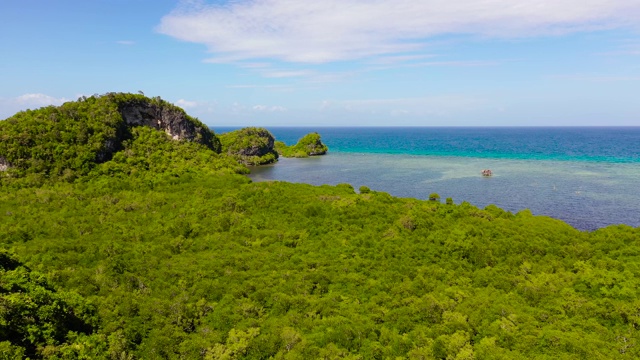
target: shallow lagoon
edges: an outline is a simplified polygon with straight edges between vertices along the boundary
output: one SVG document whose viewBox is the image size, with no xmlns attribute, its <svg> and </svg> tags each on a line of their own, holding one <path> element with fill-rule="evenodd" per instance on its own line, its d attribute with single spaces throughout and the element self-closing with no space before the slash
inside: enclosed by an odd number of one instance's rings
<svg viewBox="0 0 640 360">
<path fill-rule="evenodd" d="M 325 156 L 302 159 L 282 159 L 275 165 L 253 168 L 250 177 L 255 181 L 266 181 L 277 180 L 318 185 L 326 184 L 351 183 L 356 189 L 363 184 L 374 190 L 387 192 L 395 196 L 426 199 L 431 192 L 437 192 L 442 198 L 452 197 L 455 203 L 467 201 L 481 208 L 492 203 L 508 211 L 517 212 L 527 208 L 537 215 L 545 215 L 564 220 L 578 229 L 591 230 L 614 224 L 640 225 L 640 163 L 612 163 L 602 162 L 500 159 L 446 156 L 332 152 Z M 480 170 L 490 168 L 495 175 L 488 178 L 480 176 Z"/>
</svg>

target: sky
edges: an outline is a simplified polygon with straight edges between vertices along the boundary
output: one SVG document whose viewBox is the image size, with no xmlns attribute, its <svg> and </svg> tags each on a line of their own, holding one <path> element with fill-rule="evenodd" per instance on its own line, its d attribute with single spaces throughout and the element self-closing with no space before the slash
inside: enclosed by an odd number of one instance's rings
<svg viewBox="0 0 640 360">
<path fill-rule="evenodd" d="M 84 96 L 114 92 L 139 92 L 170 101 L 214 128 L 218 126 L 640 126 L 640 0 L 235 0 L 0 0 L 0 120 L 21 110 L 59 104 Z"/>
</svg>

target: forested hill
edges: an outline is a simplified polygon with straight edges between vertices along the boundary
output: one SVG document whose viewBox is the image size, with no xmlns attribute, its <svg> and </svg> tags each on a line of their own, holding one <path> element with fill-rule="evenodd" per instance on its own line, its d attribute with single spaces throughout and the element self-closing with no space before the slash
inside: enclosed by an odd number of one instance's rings
<svg viewBox="0 0 640 360">
<path fill-rule="evenodd" d="M 85 175 L 99 163 L 109 160 L 115 152 L 123 149 L 123 142 L 132 139 L 132 128 L 138 126 L 146 126 L 164 131 L 173 139 L 192 141 L 202 144 L 216 152 L 220 152 L 220 143 L 213 133 L 204 124 L 186 114 L 182 109 L 159 98 L 148 98 L 140 94 L 109 93 L 102 96 L 82 97 L 75 102 L 68 102 L 59 107 L 51 106 L 35 110 L 24 111 L 0 122 L 0 166 L 3 171 L 11 171 L 15 177 L 32 176 L 68 180 Z"/>
<path fill-rule="evenodd" d="M 561 221 L 532 215 L 528 210 L 513 215 L 494 206 L 480 209 L 464 202 L 459 205 L 399 198 L 365 188 L 357 192 L 348 184 L 318 187 L 280 182 L 252 183 L 244 174 L 248 170 L 231 155 L 217 152 L 215 134 L 207 145 L 207 134 L 175 142 L 164 126 L 128 126 L 119 146 L 108 158 L 96 158 L 102 146 L 126 119 L 119 102 L 102 97 L 19 114 L 0 123 L 1 155 L 10 168 L 0 178 L 0 357 L 6 359 L 38 358 L 67 359 L 584 359 L 636 359 L 640 357 L 640 229 L 617 225 L 590 233 L 577 231 Z M 135 95 L 113 95 L 163 107 L 172 110 L 173 105 Z M 76 109 L 88 121 L 74 121 L 67 109 Z M 197 130 L 202 125 L 184 115 Z M 41 125 L 48 113 L 53 124 Z M 66 126 L 55 125 L 62 118 Z"/>
</svg>

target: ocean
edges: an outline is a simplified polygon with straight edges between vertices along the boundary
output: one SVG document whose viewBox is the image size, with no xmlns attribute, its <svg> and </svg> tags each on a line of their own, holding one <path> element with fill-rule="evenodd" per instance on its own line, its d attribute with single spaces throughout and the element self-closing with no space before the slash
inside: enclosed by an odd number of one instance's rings
<svg viewBox="0 0 640 360">
<path fill-rule="evenodd" d="M 281 159 L 277 164 L 252 168 L 250 177 L 255 181 L 282 181 L 306 183 L 315 185 L 349 183 L 357 189 L 364 184 L 373 190 L 387 192 L 394 196 L 426 199 L 430 193 L 436 192 L 444 199 L 451 196 L 456 204 L 465 201 L 482 208 L 492 203 L 514 213 L 528 208 L 536 215 L 544 215 L 563 220 L 578 229 L 591 231 L 608 225 L 623 224 L 640 227 L 640 127 L 564 128 L 429 128 L 425 127 L 403 128 L 372 127 L 368 128 L 292 128 L 274 127 L 269 129 L 277 139 L 292 145 L 307 132 L 317 131 L 329 149 L 328 155 L 303 159 Z M 482 177 L 482 169 L 492 169 L 493 177 Z M 233 128 L 213 128 L 217 132 L 226 132 Z"/>
</svg>

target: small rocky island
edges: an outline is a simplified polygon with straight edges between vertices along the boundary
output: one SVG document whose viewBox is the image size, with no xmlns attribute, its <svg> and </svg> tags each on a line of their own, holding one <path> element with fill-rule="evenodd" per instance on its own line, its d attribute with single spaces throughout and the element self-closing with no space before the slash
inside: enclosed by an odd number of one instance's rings
<svg viewBox="0 0 640 360">
<path fill-rule="evenodd" d="M 231 156 L 243 164 L 252 166 L 268 164 L 276 162 L 280 156 L 302 158 L 312 156 L 324 155 L 328 150 L 327 146 L 322 143 L 320 135 L 316 132 L 310 133 L 301 138 L 295 145 L 287 146 L 283 141 L 276 141 L 273 135 L 267 130 L 263 128 L 249 127 L 217 135 L 222 143 L 222 152 Z"/>
<path fill-rule="evenodd" d="M 322 143 L 320 135 L 316 132 L 314 132 L 306 135 L 299 140 L 298 143 L 292 146 L 287 146 L 284 142 L 276 141 L 275 146 L 276 151 L 282 156 L 287 157 L 293 157 L 302 158 L 312 156 L 324 155 L 328 150 L 327 146 Z"/>
<path fill-rule="evenodd" d="M 279 155 L 274 149 L 275 138 L 269 131 L 263 128 L 251 127 L 241 129 L 218 135 L 222 145 L 222 152 L 234 158 L 245 165 L 261 165 L 273 163 L 277 161 Z"/>
</svg>

